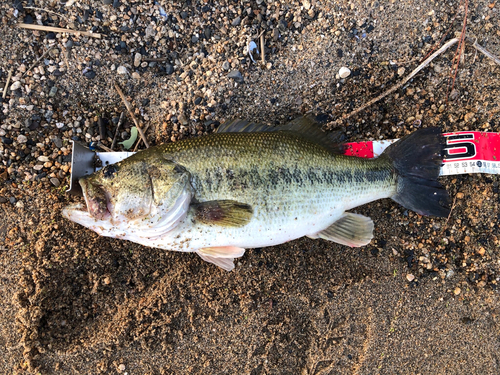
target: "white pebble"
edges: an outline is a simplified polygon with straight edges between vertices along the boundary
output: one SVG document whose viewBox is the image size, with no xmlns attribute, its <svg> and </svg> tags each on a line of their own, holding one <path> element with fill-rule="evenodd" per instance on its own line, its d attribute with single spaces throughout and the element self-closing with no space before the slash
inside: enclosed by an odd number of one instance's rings
<svg viewBox="0 0 500 375">
<path fill-rule="evenodd" d="M 119 66 L 117 69 L 117 73 L 120 74 L 127 74 L 127 70 L 126 67 L 122 66 Z"/>
<path fill-rule="evenodd" d="M 27 142 L 27 138 L 26 136 L 21 134 L 21 136 L 20 134 L 17 138 L 17 141 L 20 143 L 25 143 Z"/>
<path fill-rule="evenodd" d="M 133 72 L 132 74 L 132 78 L 136 79 L 140 79 L 140 74 L 137 72 Z"/>
<path fill-rule="evenodd" d="M 407 274 L 406 277 L 409 282 L 412 282 L 415 278 L 416 277 L 412 274 Z"/>
<path fill-rule="evenodd" d="M 134 56 L 134 65 L 135 67 L 139 67 L 141 62 L 142 56 L 140 53 L 136 53 Z"/>
<path fill-rule="evenodd" d="M 351 74 L 351 70 L 349 68 L 345 67 L 341 67 L 339 71 L 339 74 L 340 78 L 346 78 Z"/>
<path fill-rule="evenodd" d="M 18 90 L 21 86 L 21 82 L 19 81 L 14 82 L 10 87 L 10 90 L 13 91 Z"/>
</svg>

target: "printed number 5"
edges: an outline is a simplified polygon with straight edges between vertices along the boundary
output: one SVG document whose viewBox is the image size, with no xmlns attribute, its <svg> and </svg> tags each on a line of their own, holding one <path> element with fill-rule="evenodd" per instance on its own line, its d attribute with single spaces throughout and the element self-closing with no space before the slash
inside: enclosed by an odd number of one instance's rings
<svg viewBox="0 0 500 375">
<path fill-rule="evenodd" d="M 476 154 L 476 146 L 474 142 L 474 134 L 457 134 L 452 135 L 445 135 L 446 139 L 447 137 L 446 143 L 444 159 L 447 160 L 455 160 L 468 159 L 473 158 Z"/>
</svg>

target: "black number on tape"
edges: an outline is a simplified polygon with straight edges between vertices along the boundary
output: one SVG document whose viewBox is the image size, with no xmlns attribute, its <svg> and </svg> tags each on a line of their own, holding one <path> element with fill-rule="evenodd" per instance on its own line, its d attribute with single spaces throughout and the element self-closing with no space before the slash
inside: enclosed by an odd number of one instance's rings
<svg viewBox="0 0 500 375">
<path fill-rule="evenodd" d="M 474 134 L 461 134 L 457 135 L 447 135 L 444 159 L 447 160 L 453 160 L 468 159 L 476 156 L 476 146 L 474 142 Z"/>
</svg>

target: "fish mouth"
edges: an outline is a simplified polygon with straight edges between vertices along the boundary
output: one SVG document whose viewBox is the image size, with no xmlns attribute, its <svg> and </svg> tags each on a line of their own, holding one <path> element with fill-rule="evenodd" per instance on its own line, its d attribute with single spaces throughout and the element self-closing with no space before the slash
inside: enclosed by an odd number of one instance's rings
<svg viewBox="0 0 500 375">
<path fill-rule="evenodd" d="M 105 191 L 101 186 L 93 184 L 84 178 L 79 181 L 82 188 L 84 198 L 85 198 L 86 207 L 89 214 L 94 218 L 100 220 L 105 220 L 111 217 L 111 210 L 110 212 L 111 205 Z"/>
</svg>

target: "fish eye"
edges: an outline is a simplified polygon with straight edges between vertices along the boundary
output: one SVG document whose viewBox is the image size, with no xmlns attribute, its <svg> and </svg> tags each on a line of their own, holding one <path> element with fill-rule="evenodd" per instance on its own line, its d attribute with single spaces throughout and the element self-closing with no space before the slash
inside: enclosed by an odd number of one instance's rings
<svg viewBox="0 0 500 375">
<path fill-rule="evenodd" d="M 103 168 L 103 177 L 106 178 L 112 178 L 117 171 L 118 169 L 115 165 L 111 164 L 112 165 L 107 165 L 107 166 Z"/>
</svg>

